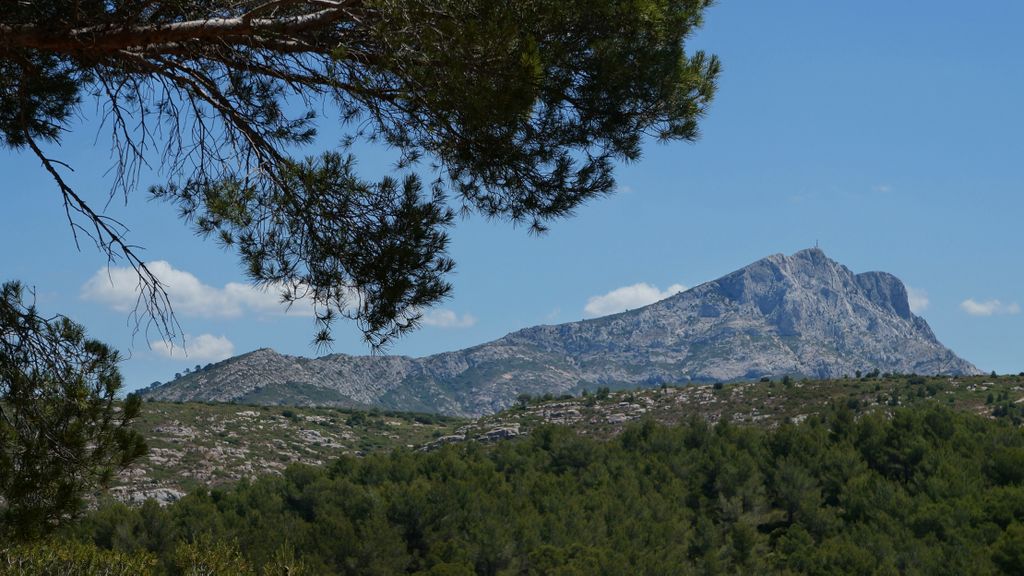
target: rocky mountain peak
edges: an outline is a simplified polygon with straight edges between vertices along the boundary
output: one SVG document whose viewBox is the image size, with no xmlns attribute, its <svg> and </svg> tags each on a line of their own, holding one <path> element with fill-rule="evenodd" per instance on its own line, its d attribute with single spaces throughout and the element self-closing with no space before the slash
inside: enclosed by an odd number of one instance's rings
<svg viewBox="0 0 1024 576">
<path fill-rule="evenodd" d="M 240 357 L 246 357 L 254 359 L 279 358 L 284 356 L 271 348 L 267 347 L 263 347 L 239 356 Z"/>
<path fill-rule="evenodd" d="M 815 247 L 789 255 L 773 254 L 724 276 L 645 307 L 605 317 L 552 326 L 526 328 L 489 343 L 424 358 L 332 355 L 312 360 L 281 355 L 264 348 L 145 392 L 148 397 L 178 400 L 228 400 L 265 403 L 376 405 L 397 409 L 434 411 L 473 416 L 496 411 L 511 405 L 518 394 L 575 393 L 587 388 L 653 386 L 665 383 L 723 381 L 789 375 L 833 379 L 861 371 L 928 374 L 979 374 L 979 370 L 940 344 L 924 320 L 911 312 L 905 287 L 897 277 L 884 272 L 854 273 Z"/>
<path fill-rule="evenodd" d="M 909 299 L 905 286 L 899 279 L 892 275 L 884 272 L 867 272 L 856 275 L 857 283 L 873 303 L 905 319 L 910 319 L 912 315 L 909 304 Z"/>
<path fill-rule="evenodd" d="M 769 314 L 780 308 L 833 307 L 865 303 L 857 302 L 860 298 L 884 311 L 907 320 L 912 320 L 906 288 L 896 276 L 883 272 L 867 272 L 855 274 L 843 265 L 829 258 L 818 248 L 809 248 L 790 255 L 776 254 L 760 260 L 701 287 L 705 296 L 714 292 L 739 304 L 754 304 L 762 314 Z"/>
</svg>

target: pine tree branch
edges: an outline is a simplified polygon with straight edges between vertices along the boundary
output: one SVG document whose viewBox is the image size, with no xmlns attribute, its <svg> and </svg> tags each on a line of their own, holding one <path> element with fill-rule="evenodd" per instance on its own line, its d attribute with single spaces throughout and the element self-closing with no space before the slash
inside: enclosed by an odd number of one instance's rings
<svg viewBox="0 0 1024 576">
<path fill-rule="evenodd" d="M 297 2 L 285 1 L 271 2 L 238 16 L 229 18 L 211 18 L 151 25 L 132 25 L 112 24 L 57 30 L 33 24 L 19 25 L 0 25 L 0 53 L 31 49 L 60 53 L 77 54 L 86 53 L 95 55 L 151 46 L 197 41 L 248 45 L 253 37 L 285 37 L 313 31 L 322 31 L 326 25 L 353 20 L 353 8 L 361 3 L 357 0 L 344 0 L 332 1 L 321 0 L 313 2 Z M 266 18 L 255 17 L 272 5 L 279 6 L 304 4 L 321 8 L 309 13 Z"/>
<path fill-rule="evenodd" d="M 46 156 L 30 134 L 26 133 L 26 139 L 31 150 L 40 160 L 45 170 L 52 176 L 62 193 L 64 200 L 65 212 L 73 231 L 80 230 L 94 240 L 97 245 L 107 256 L 109 263 L 124 258 L 136 273 L 140 288 L 134 316 L 136 320 L 134 329 L 137 334 L 141 326 L 141 319 L 137 311 L 144 310 L 149 323 L 156 322 L 159 333 L 172 339 L 180 336 L 184 347 L 183 333 L 173 311 L 168 293 L 165 286 L 155 275 L 135 252 L 136 247 L 127 243 L 122 234 L 116 227 L 124 228 L 119 222 L 97 213 L 69 186 L 54 166 L 54 161 Z M 84 216 L 93 227 L 92 232 L 76 223 L 72 212 L 76 212 Z M 76 246 L 78 241 L 75 231 Z"/>
</svg>

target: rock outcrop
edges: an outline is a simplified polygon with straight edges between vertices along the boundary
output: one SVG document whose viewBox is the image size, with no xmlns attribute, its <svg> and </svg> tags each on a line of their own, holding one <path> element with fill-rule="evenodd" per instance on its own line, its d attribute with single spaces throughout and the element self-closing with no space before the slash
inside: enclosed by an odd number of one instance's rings
<svg viewBox="0 0 1024 576">
<path fill-rule="evenodd" d="M 665 383 L 727 381 L 787 375 L 829 379 L 877 369 L 882 372 L 963 375 L 980 373 L 973 365 L 955 355 L 938 341 L 925 321 L 911 312 L 904 284 L 893 275 L 881 272 L 855 274 L 817 249 L 807 249 L 788 256 L 775 254 L 727 275 L 645 307 L 605 317 L 558 325 L 530 327 L 473 348 L 426 357 L 332 355 L 314 359 L 283 356 L 267 348 L 236 357 L 169 383 L 142 392 L 154 399 L 233 401 L 272 404 L 371 406 L 474 416 L 498 411 L 512 404 L 518 394 L 577 393 L 583 389 L 655 386 Z"/>
</svg>

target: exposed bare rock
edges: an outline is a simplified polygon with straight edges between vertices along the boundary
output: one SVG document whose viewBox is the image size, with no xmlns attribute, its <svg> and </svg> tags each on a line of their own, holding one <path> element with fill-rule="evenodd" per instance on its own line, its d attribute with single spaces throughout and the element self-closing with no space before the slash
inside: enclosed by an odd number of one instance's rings
<svg viewBox="0 0 1024 576">
<path fill-rule="evenodd" d="M 502 427 L 489 430 L 476 438 L 477 442 L 492 442 L 514 438 L 520 435 L 520 432 L 518 426 L 513 427 Z"/>
<path fill-rule="evenodd" d="M 881 372 L 960 375 L 978 374 L 978 369 L 940 344 L 925 321 L 911 313 L 905 288 L 895 276 L 881 272 L 855 273 L 826 257 L 820 249 L 806 249 L 790 256 L 775 254 L 725 276 L 646 307 L 606 317 L 559 325 L 527 328 L 480 346 L 423 358 L 333 355 L 312 359 L 284 356 L 266 348 L 234 358 L 143 392 L 146 397 L 167 400 L 234 401 L 261 404 L 368 406 L 472 416 L 491 413 L 513 405 L 518 394 L 575 394 L 584 389 L 650 387 L 668 383 L 731 381 L 788 375 L 816 378 L 836 378 L 877 369 Z"/>
<path fill-rule="evenodd" d="M 163 487 L 159 487 L 144 489 L 133 489 L 127 486 L 122 486 L 111 490 L 112 495 L 119 500 L 128 504 L 139 505 L 149 499 L 153 499 L 161 506 L 174 502 L 185 496 L 185 492 L 174 488 Z"/>
<path fill-rule="evenodd" d="M 464 434 L 455 434 L 453 435 L 443 436 L 438 438 L 432 442 L 426 444 L 419 448 L 419 451 L 424 452 L 428 452 L 436 449 L 448 444 L 453 444 L 463 442 L 467 439 Z"/>
</svg>

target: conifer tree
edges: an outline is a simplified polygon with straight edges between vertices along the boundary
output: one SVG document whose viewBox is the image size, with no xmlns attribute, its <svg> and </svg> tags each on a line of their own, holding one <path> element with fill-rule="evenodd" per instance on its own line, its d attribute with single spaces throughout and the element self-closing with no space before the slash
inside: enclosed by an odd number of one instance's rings
<svg viewBox="0 0 1024 576">
<path fill-rule="evenodd" d="M 121 403 L 115 398 L 122 385 L 118 353 L 104 344 L 86 337 L 83 327 L 64 317 L 43 318 L 32 304 L 25 304 L 23 288 L 11 281 L 0 288 L 0 538 L 30 539 L 46 534 L 82 512 L 85 497 L 108 484 L 114 473 L 142 455 L 147 447 L 139 434 L 129 426 L 140 410 L 141 399 L 133 394 Z"/>
<path fill-rule="evenodd" d="M 142 165 L 163 166 L 167 182 L 151 189 L 152 194 L 173 204 L 198 232 L 236 250 L 251 281 L 281 290 L 284 301 L 311 298 L 318 319 L 317 342 L 329 342 L 332 323 L 340 315 L 356 320 L 369 344 L 378 347 L 417 325 L 422 310 L 449 295 L 448 233 L 457 209 L 528 225 L 537 232 L 586 201 L 614 191 L 613 164 L 639 159 L 643 139 L 693 140 L 714 92 L 719 66 L 716 57 L 685 49 L 684 40 L 701 21 L 709 0 L 75 0 L 8 1 L 0 12 L 0 138 L 9 148 L 33 151 L 56 184 L 75 232 L 90 234 L 109 258 L 125 258 L 141 276 L 143 309 L 167 336 L 176 331 L 165 290 L 125 238 L 126 228 L 96 212 L 87 195 L 69 184 L 59 146 L 72 118 L 99 105 L 116 154 L 112 195 L 135 193 Z M 360 177 L 349 144 L 369 140 L 391 147 L 401 157 L 395 173 L 374 181 Z M 301 152 L 317 135 L 316 111 L 328 107 L 348 135 L 338 148 L 305 158 Z"/>
</svg>

